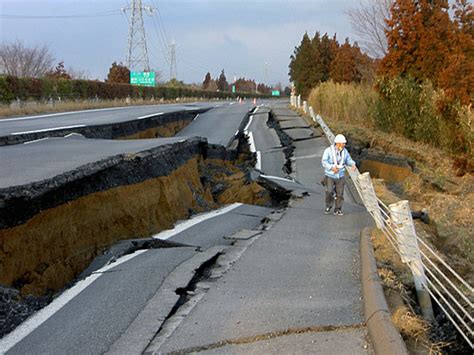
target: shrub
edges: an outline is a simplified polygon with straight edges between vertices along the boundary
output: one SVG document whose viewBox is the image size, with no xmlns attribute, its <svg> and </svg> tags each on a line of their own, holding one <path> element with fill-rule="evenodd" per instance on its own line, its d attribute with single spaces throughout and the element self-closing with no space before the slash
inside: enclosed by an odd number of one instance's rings
<svg viewBox="0 0 474 355">
<path fill-rule="evenodd" d="M 11 85 L 10 87 L 8 80 L 8 77 L 4 76 L 0 76 L 0 102 L 5 103 L 9 103 L 15 99 L 15 96 L 11 89 Z"/>
<path fill-rule="evenodd" d="M 373 119 L 376 125 L 381 129 L 388 132 L 392 131 L 413 140 L 437 144 L 439 140 L 440 120 L 440 115 L 437 113 L 435 101 L 435 90 L 430 82 L 418 83 L 412 78 L 404 78 L 398 77 L 394 79 L 387 79 L 383 78 L 378 81 L 377 86 L 380 95 L 373 112 Z"/>
</svg>

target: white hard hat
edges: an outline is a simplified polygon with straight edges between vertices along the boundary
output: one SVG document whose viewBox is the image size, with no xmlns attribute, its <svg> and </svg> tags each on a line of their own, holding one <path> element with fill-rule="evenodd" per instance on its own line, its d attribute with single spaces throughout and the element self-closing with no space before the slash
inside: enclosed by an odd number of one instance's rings
<svg viewBox="0 0 474 355">
<path fill-rule="evenodd" d="M 344 135 L 340 134 L 337 134 L 335 138 L 334 143 L 345 143 L 343 144 L 347 143 L 347 141 Z"/>
</svg>

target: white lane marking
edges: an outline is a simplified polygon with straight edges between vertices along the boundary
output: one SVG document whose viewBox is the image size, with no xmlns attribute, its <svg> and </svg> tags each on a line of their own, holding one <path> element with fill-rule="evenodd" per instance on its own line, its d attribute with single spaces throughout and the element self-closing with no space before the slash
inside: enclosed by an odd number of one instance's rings
<svg viewBox="0 0 474 355">
<path fill-rule="evenodd" d="M 247 132 L 249 127 L 250 127 L 251 124 L 253 119 L 253 115 L 250 115 L 249 121 L 247 125 L 245 126 L 244 131 L 245 132 Z"/>
<path fill-rule="evenodd" d="M 256 161 L 255 168 L 259 170 L 261 170 L 261 152 L 256 150 L 256 147 L 255 142 L 253 137 L 253 133 L 250 131 L 251 132 L 246 132 L 247 138 L 248 136 L 250 146 L 250 150 L 252 153 L 256 153 Z"/>
<path fill-rule="evenodd" d="M 65 129 L 77 128 L 81 127 L 85 127 L 85 125 L 74 125 L 70 126 L 66 126 L 49 128 L 45 129 L 28 131 L 11 133 L 11 135 L 17 135 L 33 133 L 45 132 L 58 130 Z"/>
<path fill-rule="evenodd" d="M 235 102 L 230 102 L 229 104 L 230 106 L 235 104 Z"/>
<path fill-rule="evenodd" d="M 144 116 L 137 117 L 137 120 L 139 120 L 147 118 L 156 116 L 164 114 L 164 112 L 158 112 L 160 113 L 156 113 Z"/>
<path fill-rule="evenodd" d="M 240 207 L 243 203 L 235 203 L 225 207 L 211 212 L 196 216 L 175 226 L 173 229 L 163 231 L 153 236 L 156 239 L 165 240 L 190 228 L 195 225 L 200 223 L 206 220 L 229 212 L 236 208 Z"/>
<path fill-rule="evenodd" d="M 16 121 L 32 119 L 50 117 L 65 115 L 68 115 L 80 113 L 88 113 L 104 111 L 108 111 L 132 108 L 138 107 L 142 107 L 140 106 L 129 106 L 125 107 L 109 108 L 98 109 L 84 110 L 78 111 L 74 111 L 59 113 L 41 115 L 22 117 L 17 118 L 1 119 L 0 122 L 12 121 Z"/>
<path fill-rule="evenodd" d="M 197 119 L 200 114 L 198 114 L 194 117 L 193 121 Z"/>
<path fill-rule="evenodd" d="M 254 112 L 254 114 L 256 114 L 259 108 L 260 107 L 257 107 Z"/>
<path fill-rule="evenodd" d="M 248 135 L 250 146 L 250 150 L 252 153 L 256 153 L 256 147 L 252 132 L 248 132 L 247 137 Z"/>
<path fill-rule="evenodd" d="M 290 179 L 282 178 L 280 177 L 267 175 L 261 174 L 260 176 L 265 178 L 269 178 L 273 179 L 280 180 L 288 182 L 296 183 L 296 181 L 291 179 L 290 181 Z"/>
<path fill-rule="evenodd" d="M 0 340 L 0 350 L 2 354 L 6 352 L 26 337 L 43 323 L 46 321 L 85 289 L 100 277 L 102 273 L 134 258 L 147 251 L 148 250 L 139 250 L 134 253 L 125 256 L 119 259 L 115 262 L 105 266 L 67 290 L 47 306 L 39 311 L 29 318 L 13 331 L 1 339 Z"/>
<path fill-rule="evenodd" d="M 257 160 L 255 166 L 256 169 L 261 170 L 262 170 L 261 167 L 261 153 L 262 152 L 258 151 L 256 153 Z"/>
<path fill-rule="evenodd" d="M 25 145 L 34 143 L 45 140 L 49 139 L 51 138 L 48 137 L 39 139 L 35 140 L 29 141 L 22 143 Z"/>
<path fill-rule="evenodd" d="M 239 130 L 237 130 L 234 135 L 234 136 L 238 136 L 239 132 Z"/>
</svg>

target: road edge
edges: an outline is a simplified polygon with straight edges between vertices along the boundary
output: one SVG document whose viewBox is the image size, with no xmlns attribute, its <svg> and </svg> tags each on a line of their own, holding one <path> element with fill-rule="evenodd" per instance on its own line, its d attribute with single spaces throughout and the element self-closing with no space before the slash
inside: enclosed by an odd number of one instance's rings
<svg viewBox="0 0 474 355">
<path fill-rule="evenodd" d="M 381 281 L 377 271 L 377 266 L 370 236 L 372 228 L 367 227 L 362 229 L 360 236 L 361 272 L 362 283 L 364 303 L 364 312 L 371 342 L 374 350 L 376 354 L 404 354 L 409 354 L 405 344 L 399 332 L 392 322 L 390 312 L 385 297 Z"/>
</svg>

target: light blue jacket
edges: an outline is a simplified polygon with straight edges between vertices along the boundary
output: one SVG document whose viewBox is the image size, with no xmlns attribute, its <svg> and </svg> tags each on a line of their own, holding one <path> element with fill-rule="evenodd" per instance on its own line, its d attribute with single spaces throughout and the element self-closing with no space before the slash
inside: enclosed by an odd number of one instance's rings
<svg viewBox="0 0 474 355">
<path fill-rule="evenodd" d="M 345 175 L 346 166 L 351 166 L 355 165 L 355 161 L 351 157 L 349 153 L 345 147 L 341 153 L 343 156 L 343 161 L 339 162 L 339 166 L 340 170 L 336 174 L 331 170 L 336 164 L 333 151 L 336 149 L 334 145 L 325 149 L 322 158 L 322 165 L 325 170 L 325 175 L 331 178 L 335 179 L 339 179 Z"/>
</svg>

